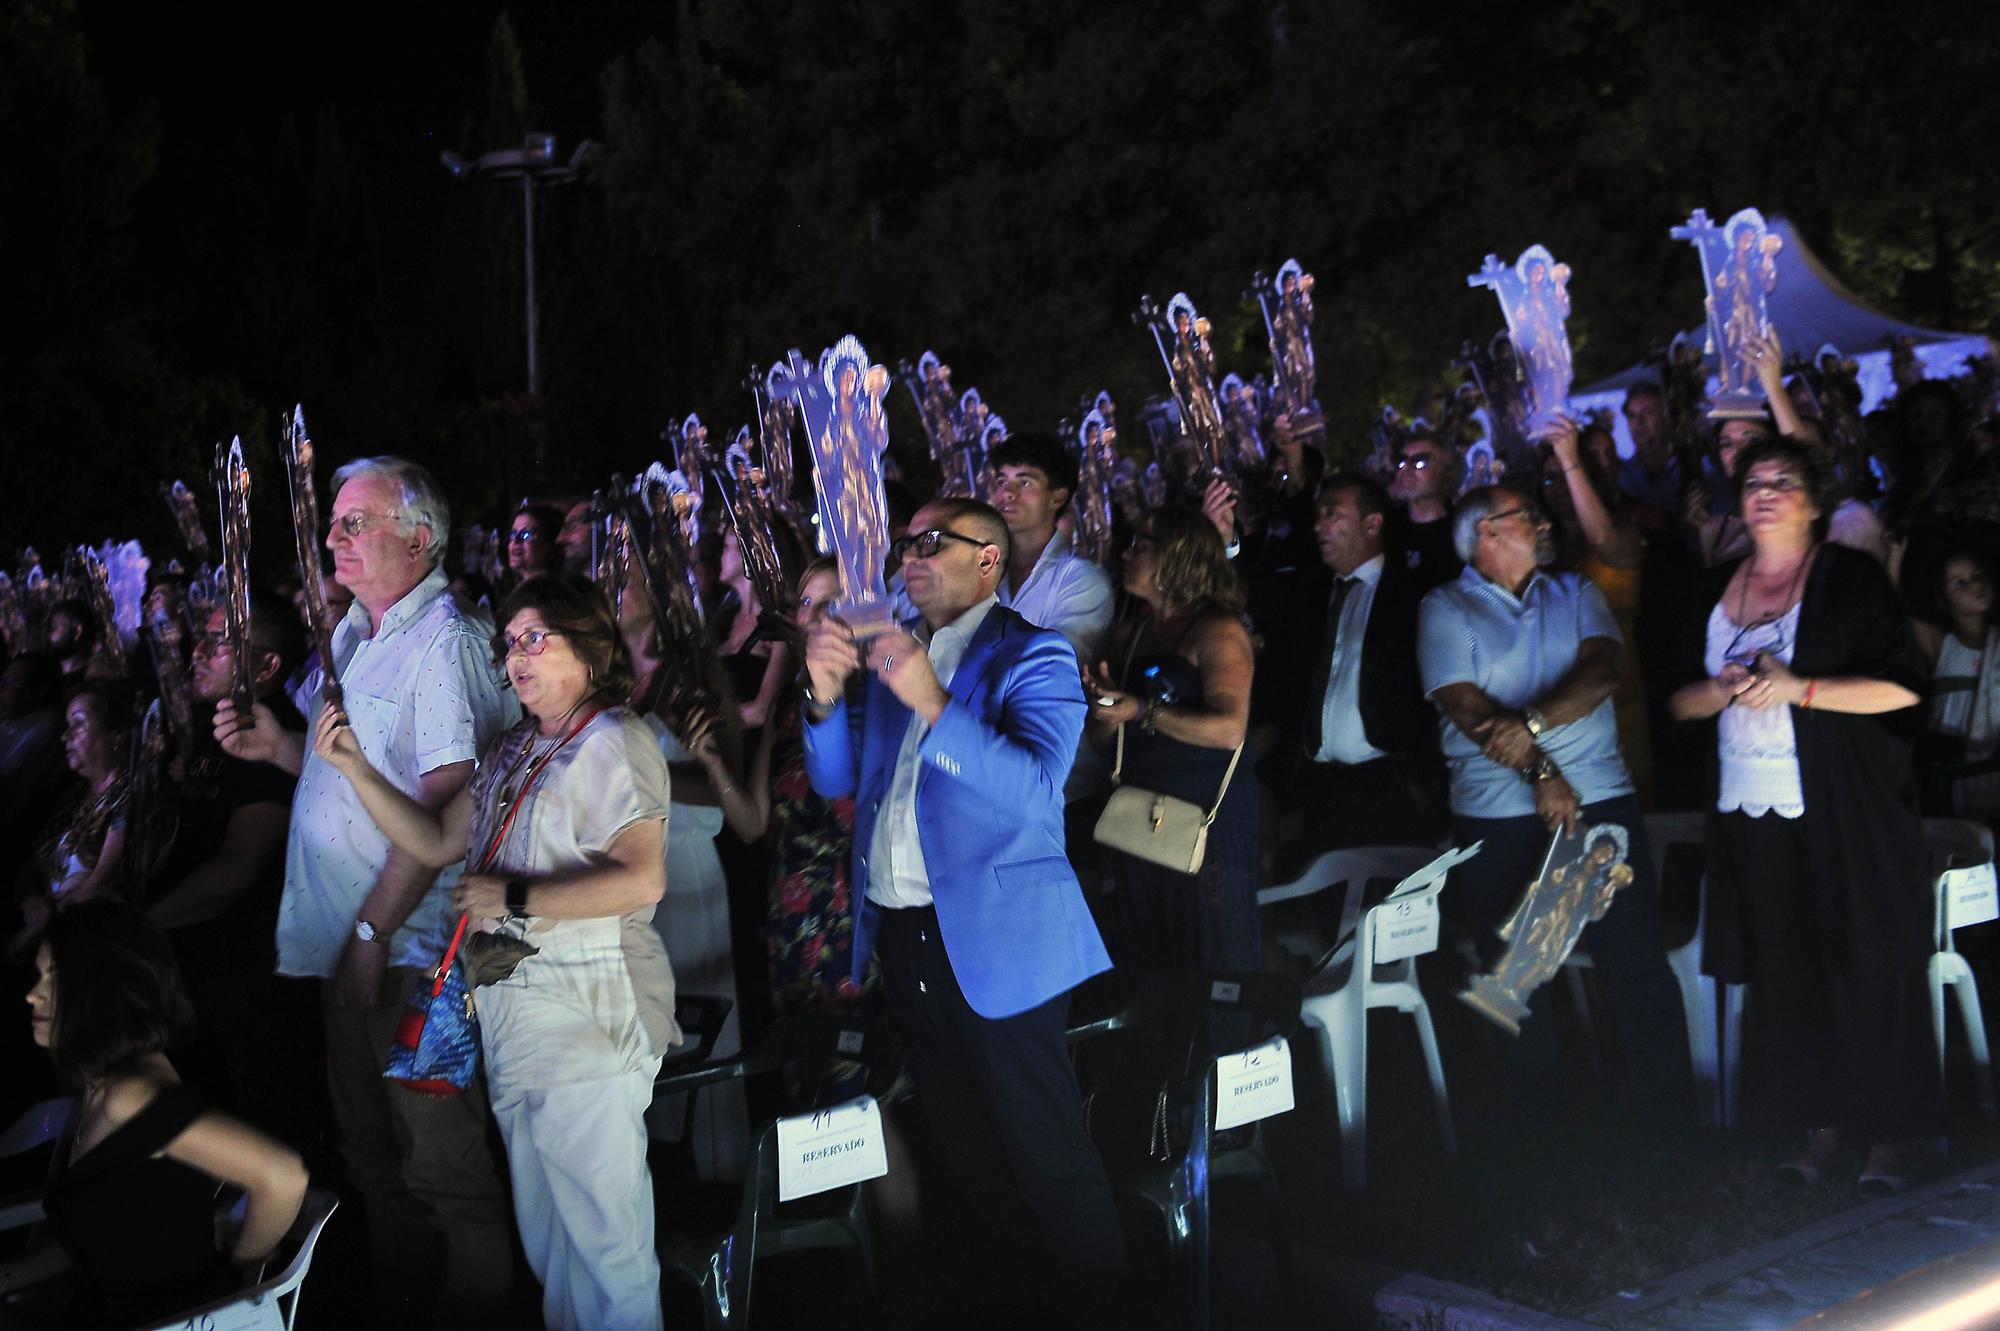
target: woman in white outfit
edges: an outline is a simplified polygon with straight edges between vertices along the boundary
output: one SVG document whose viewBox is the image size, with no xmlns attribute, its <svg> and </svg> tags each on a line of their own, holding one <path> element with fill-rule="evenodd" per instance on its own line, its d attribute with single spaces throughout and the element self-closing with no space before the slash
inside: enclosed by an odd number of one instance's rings
<svg viewBox="0 0 2000 1331">
<path fill-rule="evenodd" d="M 651 916 L 666 887 L 663 849 L 669 813 L 668 773 L 650 729 L 623 704 L 632 684 L 632 665 L 602 594 L 584 578 L 553 573 L 522 584 L 502 605 L 495 645 L 527 716 L 482 757 L 472 782 L 438 814 L 419 807 L 368 765 L 339 712 L 321 716 L 315 747 L 352 781 L 371 815 L 396 846 L 428 866 L 472 857 L 455 902 L 488 938 L 467 945 L 493 1111 L 507 1145 L 518 1226 L 531 1267 L 544 1286 L 544 1323 L 562 1331 L 660 1328 L 662 1320 L 644 1117 L 662 1055 L 680 1036 L 672 1021 L 674 978 Z M 488 959 L 526 951 L 509 974 L 487 983 Z"/>
</svg>

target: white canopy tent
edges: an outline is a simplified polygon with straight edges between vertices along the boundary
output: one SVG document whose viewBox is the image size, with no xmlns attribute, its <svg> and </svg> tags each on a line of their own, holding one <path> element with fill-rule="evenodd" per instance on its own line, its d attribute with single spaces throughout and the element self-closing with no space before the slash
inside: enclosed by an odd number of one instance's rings
<svg viewBox="0 0 2000 1331">
<path fill-rule="evenodd" d="M 1770 223 L 1770 230 L 1784 241 L 1775 258 L 1778 282 L 1768 297 L 1770 315 L 1788 355 L 1815 355 L 1828 345 L 1856 361 L 1864 415 L 1895 394 L 1887 340 L 1898 336 L 1910 338 L 1927 379 L 1951 378 L 1965 372 L 1968 361 L 1993 351 L 1992 341 L 1984 335 L 1942 331 L 1905 323 L 1866 305 L 1834 277 L 1803 242 L 1789 220 L 1779 216 Z M 1582 414 L 1609 408 L 1621 456 L 1629 456 L 1633 448 L 1620 410 L 1626 392 L 1634 383 L 1658 380 L 1654 367 L 1643 363 L 1571 392 L 1571 408 Z M 1699 267 L 1689 255 L 1687 290 L 1698 290 Z M 1706 346 L 1707 330 L 1705 319 L 1687 334 Z"/>
</svg>

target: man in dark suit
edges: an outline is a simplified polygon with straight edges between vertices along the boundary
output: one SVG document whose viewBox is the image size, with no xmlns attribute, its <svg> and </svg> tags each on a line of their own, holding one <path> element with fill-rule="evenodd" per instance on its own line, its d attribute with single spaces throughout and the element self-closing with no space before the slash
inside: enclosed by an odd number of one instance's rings
<svg viewBox="0 0 2000 1331">
<path fill-rule="evenodd" d="M 1064 1037 L 1068 990 L 1111 965 L 1064 851 L 1063 788 L 1086 715 L 1074 652 L 1061 634 L 1036 628 L 997 601 L 996 590 L 1008 567 L 1009 531 L 995 509 L 971 499 L 939 499 L 919 510 L 896 547 L 918 623 L 859 643 L 837 618 L 822 619 L 807 638 L 806 761 L 813 787 L 825 797 L 854 797 L 853 882 L 866 893 L 855 910 L 853 976 L 878 955 L 891 1014 L 910 1037 L 912 1067 L 933 1145 L 972 1214 L 982 1272 L 979 1319 L 995 1325 L 1081 1325 L 1116 1295 L 1124 1263 L 1119 1224 L 1105 1170 L 1088 1136 Z"/>
<path fill-rule="evenodd" d="M 1446 831 L 1443 773 L 1434 711 L 1421 692 L 1416 659 L 1417 610 L 1424 587 L 1418 576 L 1384 554 L 1383 530 L 1390 512 L 1390 498 L 1372 480 L 1335 476 L 1320 491 L 1315 532 L 1320 554 L 1333 579 L 1318 620 L 1317 651 L 1304 677 L 1298 712 L 1304 749 L 1298 800 L 1305 814 L 1301 856 L 1358 845 L 1429 845 Z"/>
</svg>

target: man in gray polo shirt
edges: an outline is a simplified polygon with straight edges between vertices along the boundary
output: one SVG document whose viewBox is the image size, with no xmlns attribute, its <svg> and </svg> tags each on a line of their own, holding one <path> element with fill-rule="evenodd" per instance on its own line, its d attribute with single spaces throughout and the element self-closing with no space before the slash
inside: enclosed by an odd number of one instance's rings
<svg viewBox="0 0 2000 1331">
<path fill-rule="evenodd" d="M 1609 912 L 1586 930 L 1582 941 L 1611 987 L 1639 1103 L 1675 1117 L 1686 1112 L 1691 1098 L 1684 1016 L 1657 930 L 1656 895 L 1643 818 L 1617 743 L 1612 701 L 1623 640 L 1600 591 L 1582 575 L 1542 571 L 1554 554 L 1549 522 L 1531 497 L 1513 489 L 1487 486 L 1464 495 L 1453 516 L 1453 538 L 1464 571 L 1426 595 L 1419 612 L 1419 667 L 1425 691 L 1442 713 L 1441 733 L 1458 845 L 1484 841 L 1484 849 L 1452 876 L 1485 961 L 1502 950 L 1495 931 L 1538 870 L 1553 829 L 1573 819 L 1627 827 L 1634 881 L 1617 895 Z M 1545 994 L 1532 1004 L 1544 1017 L 1524 1025 L 1524 1036 L 1544 1058 L 1553 1056 Z"/>
</svg>

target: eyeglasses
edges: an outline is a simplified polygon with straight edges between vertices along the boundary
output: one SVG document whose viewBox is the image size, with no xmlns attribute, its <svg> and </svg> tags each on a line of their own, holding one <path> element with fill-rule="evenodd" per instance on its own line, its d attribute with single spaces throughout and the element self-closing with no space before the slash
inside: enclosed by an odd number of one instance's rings
<svg viewBox="0 0 2000 1331">
<path fill-rule="evenodd" d="M 950 539 L 977 547 L 983 547 L 991 543 L 946 530 L 936 528 L 898 538 L 891 545 L 891 553 L 900 560 L 917 559 L 929 559 L 937 554 L 945 540 Z"/>
<path fill-rule="evenodd" d="M 1487 515 L 1481 522 L 1496 522 L 1515 517 L 1523 517 L 1535 528 L 1546 524 L 1549 520 L 1532 507 L 1523 505 Z"/>
<path fill-rule="evenodd" d="M 517 648 L 529 656 L 539 656 L 545 652 L 550 638 L 564 635 L 562 631 L 549 629 L 532 629 L 517 635 L 502 635 L 499 640 L 500 654 L 503 659 L 510 658 Z"/>
<path fill-rule="evenodd" d="M 1408 468 L 1421 471 L 1428 469 L 1432 465 L 1433 459 L 1427 454 L 1407 454 L 1398 456 L 1396 463 L 1396 469 L 1401 470 Z"/>
<path fill-rule="evenodd" d="M 1746 478 L 1742 483 L 1741 488 L 1745 496 L 1765 492 L 1786 495 L 1804 490 L 1804 482 L 1797 477 L 1789 474 L 1780 474 L 1776 476 L 1761 478 Z"/>
<path fill-rule="evenodd" d="M 392 521 L 402 518 L 401 512 L 391 512 L 378 514 L 360 510 L 354 510 L 343 514 L 336 515 L 330 524 L 330 528 L 338 528 L 350 538 L 357 538 L 373 524 L 378 521 Z"/>
<path fill-rule="evenodd" d="M 232 649 L 228 634 L 221 632 L 203 633 L 194 636 L 191 645 L 191 653 L 198 656 L 203 654 L 218 655 Z"/>
<path fill-rule="evenodd" d="M 508 536 L 509 543 L 520 544 L 525 544 L 533 542 L 540 538 L 540 534 L 537 529 L 512 529 Z"/>
</svg>

